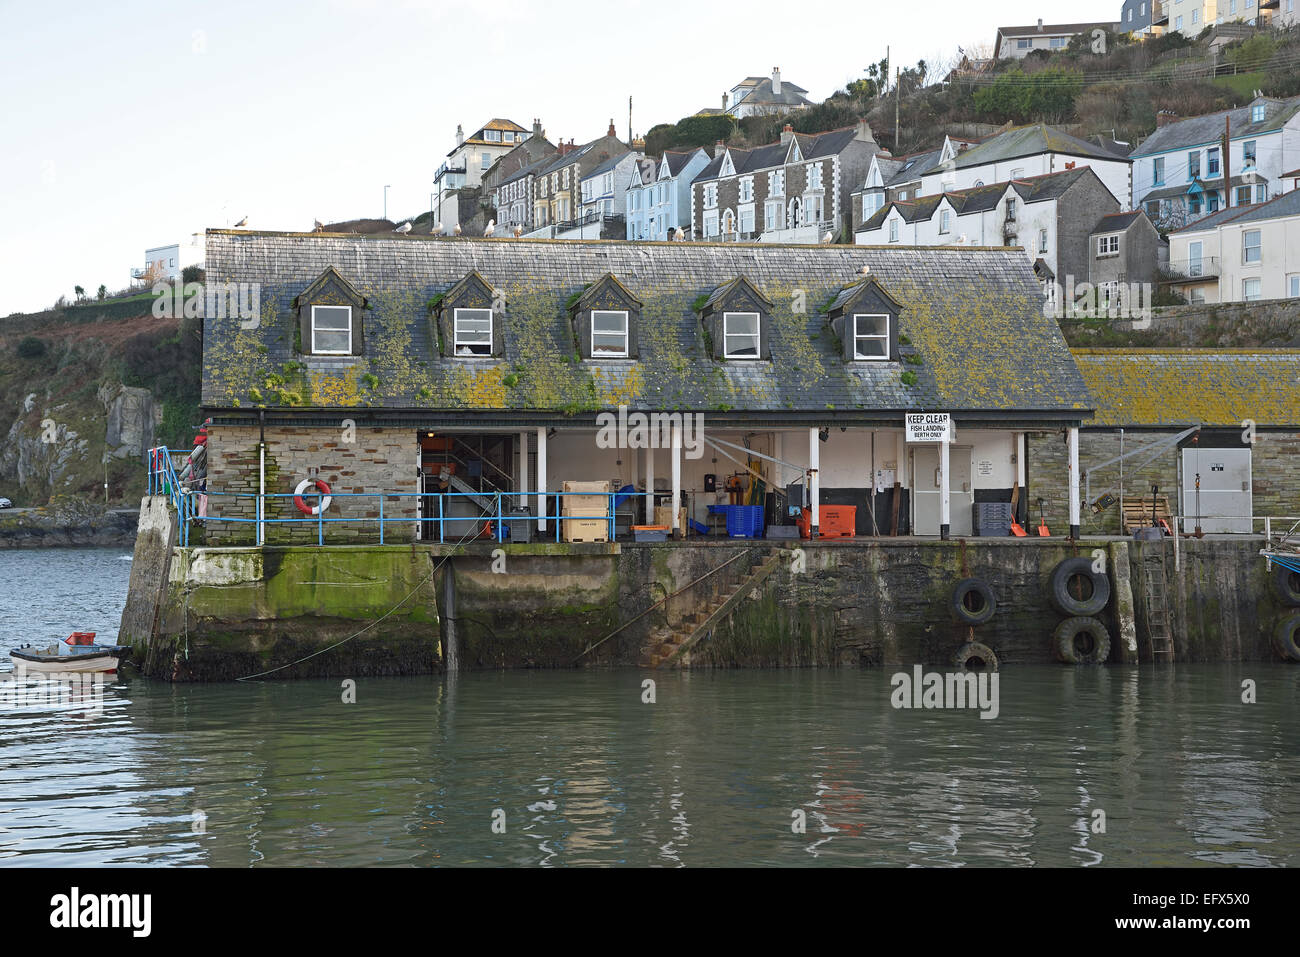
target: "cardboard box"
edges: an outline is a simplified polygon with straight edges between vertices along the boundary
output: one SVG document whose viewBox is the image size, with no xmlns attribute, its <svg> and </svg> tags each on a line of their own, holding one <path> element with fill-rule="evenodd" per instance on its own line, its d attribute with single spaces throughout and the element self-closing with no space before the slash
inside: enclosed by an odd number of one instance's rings
<svg viewBox="0 0 1300 957">
<path fill-rule="evenodd" d="M 672 529 L 672 507 L 668 505 L 655 506 L 654 513 L 654 524 Z M 686 520 L 686 509 L 684 506 L 679 508 L 679 522 L 677 527 L 684 533 L 687 527 Z"/>
<path fill-rule="evenodd" d="M 561 490 L 566 493 L 571 493 L 607 495 L 610 490 L 608 481 L 563 481 Z"/>
<path fill-rule="evenodd" d="M 609 538 L 609 524 L 607 520 L 597 519 L 562 519 L 562 535 L 565 542 L 573 543 L 590 542 L 607 542 Z"/>
<path fill-rule="evenodd" d="M 609 500 L 608 495 L 582 494 L 568 494 L 561 496 L 561 504 L 562 514 L 566 516 L 573 515 L 587 517 L 608 516 Z"/>
</svg>

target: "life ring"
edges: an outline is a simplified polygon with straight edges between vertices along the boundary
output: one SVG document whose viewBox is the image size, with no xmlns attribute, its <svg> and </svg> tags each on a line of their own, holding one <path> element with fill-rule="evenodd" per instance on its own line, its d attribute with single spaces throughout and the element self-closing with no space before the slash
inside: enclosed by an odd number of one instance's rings
<svg viewBox="0 0 1300 957">
<path fill-rule="evenodd" d="M 952 606 L 955 617 L 960 621 L 969 625 L 983 624 L 992 618 L 996 610 L 996 598 L 990 586 L 980 579 L 968 578 L 957 582 L 952 597 Z"/>
<path fill-rule="evenodd" d="M 1080 557 L 1067 559 L 1059 563 L 1052 572 L 1049 590 L 1049 597 L 1054 607 L 1063 614 L 1072 617 L 1086 617 L 1095 616 L 1107 606 L 1110 598 L 1110 581 L 1106 574 L 1093 571 L 1093 559 Z"/>
<path fill-rule="evenodd" d="M 1062 621 L 1055 629 L 1053 635 L 1059 660 L 1067 664 L 1104 664 L 1109 656 L 1110 648 L 1110 635 L 1104 623 L 1093 617 L 1079 616 Z"/>
<path fill-rule="evenodd" d="M 303 513 L 309 515 L 318 515 L 329 508 L 332 501 L 331 490 L 328 484 L 322 480 L 303 479 L 297 486 L 294 497 L 294 505 Z M 316 506 L 308 506 L 303 498 L 304 491 L 313 484 L 320 494 Z"/>
</svg>

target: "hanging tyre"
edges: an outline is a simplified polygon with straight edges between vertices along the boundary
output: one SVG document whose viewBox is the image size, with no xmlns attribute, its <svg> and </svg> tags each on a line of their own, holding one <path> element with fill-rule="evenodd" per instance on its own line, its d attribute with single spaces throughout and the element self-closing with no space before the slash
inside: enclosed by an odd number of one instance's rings
<svg viewBox="0 0 1300 957">
<path fill-rule="evenodd" d="M 1300 606 L 1300 573 L 1275 561 L 1272 579 L 1275 592 L 1283 603 L 1292 606 Z"/>
<path fill-rule="evenodd" d="M 952 597 L 952 605 L 954 614 L 959 621 L 969 625 L 983 624 L 992 618 L 996 610 L 996 598 L 990 586 L 984 581 L 974 578 L 968 578 L 961 581 L 955 586 Z"/>
<path fill-rule="evenodd" d="M 964 672 L 981 670 L 995 672 L 999 669 L 998 658 L 991 648 L 984 644 L 977 642 L 970 642 L 961 646 L 954 655 L 952 661 L 953 665 Z"/>
<path fill-rule="evenodd" d="M 1292 661 L 1300 661 L 1300 644 L 1297 640 L 1297 636 L 1300 635 L 1300 613 L 1281 620 L 1276 627 L 1274 634 L 1274 644 L 1277 651 L 1284 659 Z"/>
<path fill-rule="evenodd" d="M 1059 624 L 1053 633 L 1058 659 L 1067 664 L 1102 664 L 1108 659 L 1110 648 L 1110 637 L 1106 626 L 1096 618 L 1080 616 L 1067 619 Z"/>
<path fill-rule="evenodd" d="M 1110 596 L 1110 583 L 1107 575 L 1093 570 L 1093 560 L 1089 558 L 1071 558 L 1060 562 L 1052 572 L 1050 587 L 1050 598 L 1053 605 L 1062 614 L 1073 617 L 1087 617 L 1096 615 L 1107 606 Z"/>
</svg>

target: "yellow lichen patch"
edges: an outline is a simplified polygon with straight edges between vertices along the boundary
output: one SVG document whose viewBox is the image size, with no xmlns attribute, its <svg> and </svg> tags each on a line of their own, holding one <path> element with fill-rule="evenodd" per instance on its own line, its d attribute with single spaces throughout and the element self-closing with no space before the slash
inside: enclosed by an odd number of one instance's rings
<svg viewBox="0 0 1300 957">
<path fill-rule="evenodd" d="M 454 391 L 461 404 L 470 409 L 503 409 L 507 407 L 506 397 L 508 389 L 504 381 L 508 368 L 503 364 L 489 366 L 457 369 L 454 374 Z"/>
<path fill-rule="evenodd" d="M 644 388 L 644 377 L 640 366 L 632 366 L 624 375 L 613 376 L 598 368 L 592 371 L 592 375 L 595 381 L 598 402 L 605 406 L 615 407 L 622 405 L 631 405 L 641 398 Z"/>
<path fill-rule="evenodd" d="M 313 372 L 310 377 L 310 404 L 317 406 L 343 406 L 360 404 L 361 397 L 359 383 L 361 371 L 358 365 L 338 373 L 328 372 Z"/>
</svg>

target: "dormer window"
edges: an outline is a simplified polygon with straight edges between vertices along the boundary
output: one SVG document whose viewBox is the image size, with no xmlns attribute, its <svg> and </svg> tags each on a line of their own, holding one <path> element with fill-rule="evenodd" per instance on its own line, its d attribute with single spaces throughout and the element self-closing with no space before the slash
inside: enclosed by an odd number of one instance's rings
<svg viewBox="0 0 1300 957">
<path fill-rule="evenodd" d="M 1266 115 L 1266 104 L 1256 104 L 1252 106 L 1251 121 L 1253 123 L 1263 122 Z"/>
<path fill-rule="evenodd" d="M 316 354 L 325 354 L 348 355 L 352 353 L 352 306 L 312 305 L 311 310 L 311 353 Z"/>
<path fill-rule="evenodd" d="M 471 308 L 456 308 L 454 312 L 454 355 L 459 356 L 490 356 L 492 352 L 492 335 L 493 315 L 491 309 Z"/>
<path fill-rule="evenodd" d="M 858 313 L 852 315 L 854 332 L 854 359 L 859 360 L 888 360 L 890 351 L 890 318 L 888 314 L 870 314 Z"/>
<path fill-rule="evenodd" d="M 724 339 L 724 357 L 730 359 L 756 359 L 760 357 L 760 318 L 757 312 L 726 312 L 723 317 Z"/>
<path fill-rule="evenodd" d="M 596 358 L 623 358 L 628 356 L 628 311 L 591 310 L 591 357 Z"/>
</svg>

